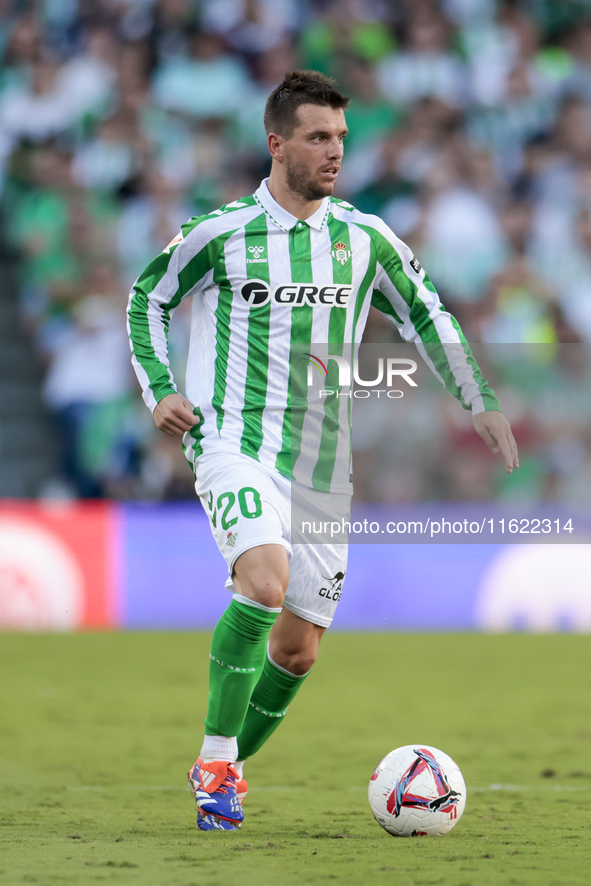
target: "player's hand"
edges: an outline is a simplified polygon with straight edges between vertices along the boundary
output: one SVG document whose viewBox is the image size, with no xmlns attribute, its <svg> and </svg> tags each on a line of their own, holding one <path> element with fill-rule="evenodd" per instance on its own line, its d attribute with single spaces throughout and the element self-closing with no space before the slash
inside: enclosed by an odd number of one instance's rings
<svg viewBox="0 0 591 886">
<path fill-rule="evenodd" d="M 158 428 L 169 436 L 182 436 L 200 421 L 199 416 L 194 414 L 192 404 L 184 397 L 177 393 L 171 393 L 159 401 L 153 413 L 154 420 Z"/>
<path fill-rule="evenodd" d="M 510 423 L 500 411 L 488 411 L 473 415 L 473 424 L 475 429 L 485 442 L 491 451 L 495 453 L 501 452 L 505 462 L 507 472 L 512 474 L 513 468 L 519 468 L 519 463 L 517 446 L 511 430 Z"/>
</svg>

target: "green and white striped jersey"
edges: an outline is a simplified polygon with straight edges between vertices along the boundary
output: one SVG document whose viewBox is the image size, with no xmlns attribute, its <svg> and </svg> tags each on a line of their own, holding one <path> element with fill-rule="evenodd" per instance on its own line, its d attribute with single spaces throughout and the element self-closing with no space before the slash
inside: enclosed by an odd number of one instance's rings
<svg viewBox="0 0 591 886">
<path fill-rule="evenodd" d="M 326 398 L 324 420 L 319 423 L 301 402 L 295 406 L 290 375 L 294 350 L 303 343 L 325 342 L 333 353 L 349 353 L 360 342 L 371 304 L 392 318 L 404 339 L 422 346 L 431 343 L 456 343 L 456 348 L 438 348 L 439 358 L 432 360 L 422 347 L 423 355 L 448 390 L 475 413 L 501 407 L 482 376 L 456 321 L 443 307 L 434 288 L 409 249 L 378 217 L 361 213 L 346 202 L 326 197 L 313 215 L 301 222 L 273 200 L 265 180 L 255 194 L 185 223 L 178 237 L 151 263 L 135 283 L 130 294 L 128 316 L 134 368 L 144 392 L 144 400 L 152 410 L 163 397 L 177 390 L 167 358 L 167 337 L 171 313 L 184 297 L 193 296 L 191 335 L 186 377 L 186 394 L 202 421 L 184 438 L 185 452 L 191 463 L 208 451 L 242 452 L 286 476 L 323 491 L 350 492 L 350 399 Z"/>
</svg>

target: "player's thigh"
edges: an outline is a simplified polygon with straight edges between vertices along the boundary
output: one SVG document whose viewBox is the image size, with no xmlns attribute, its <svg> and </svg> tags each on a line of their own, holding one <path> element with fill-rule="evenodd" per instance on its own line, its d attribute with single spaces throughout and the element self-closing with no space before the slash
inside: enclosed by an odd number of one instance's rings
<svg viewBox="0 0 591 886">
<path fill-rule="evenodd" d="M 328 628 L 332 622 L 337 606 L 342 594 L 347 565 L 348 546 L 343 544 L 309 545 L 294 544 L 290 566 L 290 578 L 283 606 L 302 619 L 323 628 Z"/>
<path fill-rule="evenodd" d="M 233 590 L 232 576 L 235 565 L 244 553 L 260 546 L 281 546 L 286 557 L 279 556 L 281 567 L 277 567 L 278 574 L 283 574 L 285 560 L 291 558 L 291 546 L 289 542 L 289 503 L 285 502 L 268 474 L 255 460 L 245 456 L 229 453 L 203 455 L 197 460 L 195 472 L 195 488 L 209 520 L 212 533 L 220 551 L 228 564 L 229 579 L 225 586 Z"/>
</svg>

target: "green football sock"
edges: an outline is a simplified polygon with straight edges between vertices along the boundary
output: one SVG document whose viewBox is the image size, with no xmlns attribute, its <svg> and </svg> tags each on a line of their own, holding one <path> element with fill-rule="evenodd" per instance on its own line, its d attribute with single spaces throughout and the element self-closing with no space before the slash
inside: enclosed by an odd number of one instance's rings
<svg viewBox="0 0 591 886">
<path fill-rule="evenodd" d="M 262 673 L 254 690 L 243 725 L 238 735 L 238 760 L 244 760 L 257 752 L 282 722 L 289 705 L 299 690 L 307 674 L 299 676 L 290 673 L 278 666 L 267 655 Z"/>
<path fill-rule="evenodd" d="M 205 734 L 210 735 L 236 736 L 242 727 L 252 693 L 261 674 L 268 636 L 280 610 L 246 604 L 234 598 L 220 619 L 213 633 L 210 656 L 209 693 Z"/>
</svg>

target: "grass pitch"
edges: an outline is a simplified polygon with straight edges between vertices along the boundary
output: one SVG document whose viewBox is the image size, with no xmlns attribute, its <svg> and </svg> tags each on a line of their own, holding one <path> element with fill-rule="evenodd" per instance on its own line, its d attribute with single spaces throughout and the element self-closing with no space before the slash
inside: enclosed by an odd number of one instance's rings
<svg viewBox="0 0 591 886">
<path fill-rule="evenodd" d="M 185 773 L 199 750 L 204 713 L 209 636 L 202 634 L 1 635 L 0 649 L 0 884 L 141 884 L 145 886 L 291 886 L 323 883 L 470 886 L 521 884 L 541 886 L 587 886 L 591 881 L 591 731 L 590 712 L 591 636 L 327 634 L 317 665 L 278 733 L 246 767 L 250 786 L 244 827 L 236 833 L 200 833 L 194 828 L 195 805 L 185 786 Z M 468 785 L 468 804 L 460 824 L 445 838 L 390 838 L 373 820 L 367 802 L 367 784 L 374 766 L 389 750 L 415 741 L 439 747 L 457 759 Z"/>
</svg>

